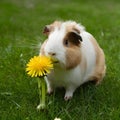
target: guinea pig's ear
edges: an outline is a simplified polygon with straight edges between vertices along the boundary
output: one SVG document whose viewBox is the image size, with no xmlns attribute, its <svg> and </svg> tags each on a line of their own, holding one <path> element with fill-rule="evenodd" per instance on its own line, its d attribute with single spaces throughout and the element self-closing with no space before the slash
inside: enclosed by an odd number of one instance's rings
<svg viewBox="0 0 120 120">
<path fill-rule="evenodd" d="M 80 34 L 75 31 L 71 31 L 73 32 L 68 32 L 65 37 L 64 40 L 64 42 L 63 42 L 66 47 L 71 47 L 69 46 L 74 45 L 79 46 L 82 41 L 82 36 L 81 38 Z"/>
<path fill-rule="evenodd" d="M 74 31 L 72 31 L 71 34 L 75 39 L 82 42 L 83 41 L 82 38 L 78 32 Z"/>
<path fill-rule="evenodd" d="M 46 35 L 49 35 L 50 33 L 50 32 L 54 31 L 54 28 L 57 27 L 59 28 L 61 24 L 61 22 L 59 21 L 54 21 L 54 22 L 50 24 L 45 26 L 43 33 Z"/>
<path fill-rule="evenodd" d="M 46 25 L 43 31 L 43 32 L 45 35 L 49 35 L 50 31 L 50 26 L 48 25 Z"/>
<path fill-rule="evenodd" d="M 71 31 L 73 32 L 69 32 L 67 36 L 69 37 L 67 37 L 69 41 L 69 42 L 77 46 L 81 45 L 80 44 L 81 41 L 82 43 L 82 38 L 79 33 L 75 32 L 77 31 Z"/>
</svg>

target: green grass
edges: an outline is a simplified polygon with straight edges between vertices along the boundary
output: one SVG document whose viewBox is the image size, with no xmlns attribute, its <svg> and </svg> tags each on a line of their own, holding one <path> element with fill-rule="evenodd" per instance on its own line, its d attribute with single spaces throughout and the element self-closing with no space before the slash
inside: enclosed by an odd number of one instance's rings
<svg viewBox="0 0 120 120">
<path fill-rule="evenodd" d="M 120 0 L 101 0 L 100 1 L 94 0 L 93 1 L 87 0 L 84 3 L 84 0 L 61 0 L 57 1 L 45 0 L 1 0 L 0 3 L 0 120 L 52 120 L 56 117 L 59 117 L 63 120 L 120 120 Z M 100 86 L 96 87 L 91 84 L 86 84 L 77 89 L 72 100 L 66 102 L 63 100 L 64 94 L 64 90 L 57 89 L 52 96 L 47 96 L 48 109 L 43 112 L 38 112 L 36 108 L 39 102 L 37 83 L 36 79 L 28 77 L 25 72 L 25 68 L 26 64 L 31 57 L 39 54 L 39 44 L 44 41 L 45 37 L 42 33 L 44 26 L 56 20 L 70 20 L 68 19 L 74 20 L 83 24 L 89 32 L 93 34 L 104 51 L 106 56 L 107 71 L 106 76 L 104 80 Z"/>
</svg>

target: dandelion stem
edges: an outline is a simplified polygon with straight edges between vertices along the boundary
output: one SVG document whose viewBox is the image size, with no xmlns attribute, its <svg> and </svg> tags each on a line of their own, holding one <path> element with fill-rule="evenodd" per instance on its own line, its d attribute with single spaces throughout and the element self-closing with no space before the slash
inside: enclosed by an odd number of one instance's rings
<svg viewBox="0 0 120 120">
<path fill-rule="evenodd" d="M 43 100 L 41 99 L 42 97 L 41 98 L 42 94 L 41 84 L 41 80 L 42 79 L 38 78 L 38 86 L 39 98 L 40 102 Z"/>
<path fill-rule="evenodd" d="M 45 85 L 44 77 L 40 77 L 42 78 L 38 78 L 38 89 L 39 95 L 40 103 L 37 107 L 38 110 L 42 110 L 45 109 L 45 94 L 46 94 L 45 90 L 46 92 L 45 88 L 46 90 Z"/>
<path fill-rule="evenodd" d="M 45 104 L 45 81 L 43 80 L 41 81 L 42 89 L 42 103 Z"/>
</svg>

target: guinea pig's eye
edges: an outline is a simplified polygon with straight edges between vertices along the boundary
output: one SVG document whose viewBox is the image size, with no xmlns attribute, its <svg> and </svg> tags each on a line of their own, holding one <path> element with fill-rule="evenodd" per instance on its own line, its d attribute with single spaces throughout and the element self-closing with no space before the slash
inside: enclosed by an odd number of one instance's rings
<svg viewBox="0 0 120 120">
<path fill-rule="evenodd" d="M 65 40 L 64 44 L 65 44 L 67 47 L 69 43 L 68 40 Z"/>
</svg>

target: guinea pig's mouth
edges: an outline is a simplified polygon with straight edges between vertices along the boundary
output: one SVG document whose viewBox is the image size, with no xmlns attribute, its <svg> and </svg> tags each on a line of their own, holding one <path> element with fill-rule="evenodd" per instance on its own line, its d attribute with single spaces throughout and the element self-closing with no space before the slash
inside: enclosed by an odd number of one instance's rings
<svg viewBox="0 0 120 120">
<path fill-rule="evenodd" d="M 59 60 L 57 59 L 52 57 L 51 60 L 53 64 L 55 63 L 59 63 Z"/>
<path fill-rule="evenodd" d="M 52 63 L 59 63 L 59 61 L 55 61 Z"/>
</svg>

